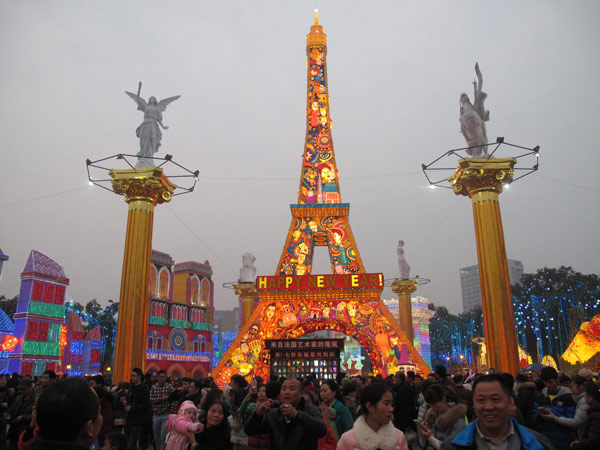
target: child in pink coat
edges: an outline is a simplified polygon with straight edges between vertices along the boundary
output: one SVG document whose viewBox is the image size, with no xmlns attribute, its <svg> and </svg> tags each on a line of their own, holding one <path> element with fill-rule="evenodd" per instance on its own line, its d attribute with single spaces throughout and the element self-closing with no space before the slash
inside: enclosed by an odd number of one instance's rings
<svg viewBox="0 0 600 450">
<path fill-rule="evenodd" d="M 169 431 L 167 437 L 166 450 L 186 450 L 188 447 L 188 440 L 185 432 L 193 432 L 202 431 L 204 425 L 198 422 L 198 411 L 195 405 L 190 401 L 184 401 L 181 405 L 177 414 L 170 414 L 165 426 Z"/>
</svg>

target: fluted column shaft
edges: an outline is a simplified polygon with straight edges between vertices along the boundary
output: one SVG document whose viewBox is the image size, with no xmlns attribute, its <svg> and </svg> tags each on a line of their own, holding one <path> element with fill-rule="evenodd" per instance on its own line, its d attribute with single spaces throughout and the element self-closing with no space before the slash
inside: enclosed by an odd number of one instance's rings
<svg viewBox="0 0 600 450">
<path fill-rule="evenodd" d="M 469 196 L 472 202 L 480 278 L 488 367 L 515 375 L 519 372 L 518 345 L 514 312 L 502 222 L 499 203 L 499 194 L 503 189 L 503 185 L 509 184 L 513 178 L 515 158 L 495 159 L 480 159 L 471 158 L 459 160 L 459 167 L 450 180 L 456 194 Z"/>
<path fill-rule="evenodd" d="M 149 169 L 117 170 L 110 171 L 114 192 L 125 196 L 125 201 L 129 204 L 123 263 L 113 374 L 113 382 L 128 381 L 133 368 L 145 369 L 146 339 L 149 305 L 148 291 L 149 287 L 148 273 L 151 260 L 154 209 L 156 204 L 170 201 L 175 186 L 162 174 L 162 169 L 150 168 Z"/>
<path fill-rule="evenodd" d="M 409 341 L 412 344 L 414 340 L 414 336 L 412 318 L 412 314 L 411 295 L 417 290 L 417 280 L 397 280 L 392 283 L 392 291 L 398 295 L 399 299 L 399 325 Z"/>
</svg>

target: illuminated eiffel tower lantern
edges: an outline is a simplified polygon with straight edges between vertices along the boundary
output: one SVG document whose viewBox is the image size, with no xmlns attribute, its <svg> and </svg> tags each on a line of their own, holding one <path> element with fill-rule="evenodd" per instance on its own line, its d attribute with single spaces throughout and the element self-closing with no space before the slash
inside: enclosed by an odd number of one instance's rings
<svg viewBox="0 0 600 450">
<path fill-rule="evenodd" d="M 267 378 L 270 370 L 270 352 L 265 347 L 265 339 L 295 339 L 314 331 L 329 330 L 340 332 L 354 339 L 367 350 L 375 373 L 395 373 L 399 366 L 412 365 L 417 371 L 427 373 L 429 369 L 381 300 L 383 285 L 383 274 L 366 272 L 348 220 L 350 204 L 341 202 L 339 178 L 332 141 L 326 59 L 327 51 L 326 36 L 315 12 L 315 21 L 307 37 L 307 127 L 297 204 L 291 204 L 292 219 L 275 276 L 258 276 L 256 286 L 260 302 L 249 318 L 243 321 L 243 328 L 213 372 L 214 379 L 220 385 L 227 384 L 232 374 L 239 373 L 250 378 L 258 375 Z M 328 247 L 332 275 L 311 275 L 314 246 Z"/>
</svg>

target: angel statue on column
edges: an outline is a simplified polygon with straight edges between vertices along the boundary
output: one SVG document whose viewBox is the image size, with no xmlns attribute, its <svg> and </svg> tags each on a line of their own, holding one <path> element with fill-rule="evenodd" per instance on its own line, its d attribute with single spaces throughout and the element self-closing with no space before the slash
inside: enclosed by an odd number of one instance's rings
<svg viewBox="0 0 600 450">
<path fill-rule="evenodd" d="M 140 95 L 142 83 L 140 80 L 137 94 L 126 91 L 126 94 L 134 100 L 138 106 L 137 109 L 144 112 L 144 120 L 136 130 L 136 134 L 140 141 L 140 150 L 137 154 L 138 158 L 138 162 L 135 168 L 152 167 L 156 166 L 151 159 L 161 145 L 162 133 L 160 128 L 167 129 L 170 127 L 162 125 L 162 114 L 170 103 L 180 98 L 180 95 L 175 96 L 164 99 L 158 102 L 154 96 L 151 96 L 147 103 Z"/>
<path fill-rule="evenodd" d="M 483 155 L 487 155 L 487 148 L 488 140 L 485 122 L 489 121 L 489 111 L 485 111 L 484 102 L 487 97 L 486 93 L 482 91 L 482 87 L 483 81 L 481 72 L 476 62 L 475 69 L 478 81 L 473 81 L 474 91 L 474 102 L 472 105 L 467 94 L 462 93 L 460 99 L 460 128 L 468 147 L 473 147 L 466 150 L 466 153 L 473 157 L 479 157 Z"/>
</svg>

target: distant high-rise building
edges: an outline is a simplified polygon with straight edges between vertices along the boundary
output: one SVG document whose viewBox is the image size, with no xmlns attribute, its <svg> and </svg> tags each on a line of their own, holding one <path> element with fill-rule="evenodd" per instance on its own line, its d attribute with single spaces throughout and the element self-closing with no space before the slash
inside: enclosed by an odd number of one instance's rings
<svg viewBox="0 0 600 450">
<path fill-rule="evenodd" d="M 468 267 L 462 268 L 461 267 L 460 272 L 463 307 L 463 311 L 467 312 L 482 306 L 480 281 L 479 274 L 479 269 L 478 265 Z M 509 278 L 511 285 L 519 283 L 524 272 L 522 262 L 510 259 L 508 259 Z"/>
</svg>

